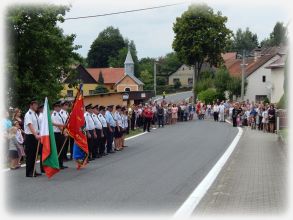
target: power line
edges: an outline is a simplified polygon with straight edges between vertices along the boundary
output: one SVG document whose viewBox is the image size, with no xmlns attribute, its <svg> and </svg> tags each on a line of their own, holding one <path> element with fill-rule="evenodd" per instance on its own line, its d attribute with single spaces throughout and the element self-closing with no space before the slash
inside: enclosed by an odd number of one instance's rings
<svg viewBox="0 0 293 220">
<path fill-rule="evenodd" d="M 182 3 L 177 3 L 164 5 L 152 7 L 138 9 L 123 11 L 116 12 L 110 13 L 101 14 L 95 15 L 83 16 L 77 17 L 73 17 L 65 18 L 65 20 L 72 20 L 81 19 L 97 17 L 107 16 L 112 15 L 128 13 L 140 11 L 150 10 L 155 9 L 169 7 L 177 5 L 185 4 L 187 2 L 180 2 Z"/>
</svg>

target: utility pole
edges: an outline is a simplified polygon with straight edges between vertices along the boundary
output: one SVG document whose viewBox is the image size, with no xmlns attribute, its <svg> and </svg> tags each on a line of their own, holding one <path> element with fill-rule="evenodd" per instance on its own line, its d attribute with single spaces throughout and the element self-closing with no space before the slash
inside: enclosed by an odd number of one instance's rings
<svg viewBox="0 0 293 220">
<path fill-rule="evenodd" d="M 244 101 L 244 89 L 245 73 L 245 66 L 248 64 L 245 64 L 245 50 L 243 50 L 242 57 L 242 65 L 241 63 L 242 74 L 241 89 L 241 101 Z"/>
<path fill-rule="evenodd" d="M 154 61 L 154 94 L 156 97 L 156 61 Z"/>
</svg>

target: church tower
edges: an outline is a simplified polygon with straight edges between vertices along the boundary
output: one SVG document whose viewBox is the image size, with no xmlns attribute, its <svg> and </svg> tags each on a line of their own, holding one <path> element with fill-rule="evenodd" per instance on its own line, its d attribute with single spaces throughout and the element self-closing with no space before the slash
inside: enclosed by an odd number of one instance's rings
<svg viewBox="0 0 293 220">
<path fill-rule="evenodd" d="M 128 51 L 124 64 L 125 74 L 128 75 L 126 74 L 130 75 L 134 75 L 134 64 L 130 51 L 130 47 L 128 47 Z"/>
</svg>

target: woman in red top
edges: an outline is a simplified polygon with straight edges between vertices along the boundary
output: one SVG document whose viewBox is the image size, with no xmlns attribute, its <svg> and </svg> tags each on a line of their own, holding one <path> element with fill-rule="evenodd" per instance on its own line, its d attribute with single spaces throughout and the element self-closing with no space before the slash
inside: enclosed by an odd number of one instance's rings
<svg viewBox="0 0 293 220">
<path fill-rule="evenodd" d="M 142 114 L 143 114 L 144 121 L 144 125 L 143 129 L 145 133 L 146 129 L 149 133 L 150 131 L 150 124 L 152 120 L 153 117 L 153 113 L 150 106 L 146 106 L 145 109 L 144 109 Z"/>
</svg>

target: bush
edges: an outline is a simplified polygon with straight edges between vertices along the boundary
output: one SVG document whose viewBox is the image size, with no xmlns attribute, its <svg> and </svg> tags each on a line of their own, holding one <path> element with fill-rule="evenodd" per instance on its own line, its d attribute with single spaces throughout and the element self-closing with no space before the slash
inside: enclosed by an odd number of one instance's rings
<svg viewBox="0 0 293 220">
<path fill-rule="evenodd" d="M 94 90 L 95 94 L 105 93 L 108 93 L 109 91 L 106 87 L 100 84 L 95 88 L 95 92 Z"/>
<path fill-rule="evenodd" d="M 266 104 L 270 104 L 270 99 L 269 101 L 268 97 L 265 97 L 264 101 L 262 101 Z"/>
<path fill-rule="evenodd" d="M 196 88 L 195 89 L 196 93 L 200 93 L 200 92 L 214 87 L 214 80 L 211 78 L 207 78 L 199 80 L 196 84 Z"/>
<path fill-rule="evenodd" d="M 198 94 L 198 99 L 203 102 L 208 103 L 213 103 L 213 102 L 217 97 L 217 93 L 215 89 L 211 88 L 208 89 L 203 91 Z"/>
</svg>

